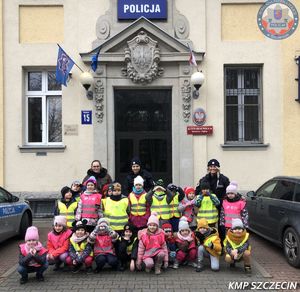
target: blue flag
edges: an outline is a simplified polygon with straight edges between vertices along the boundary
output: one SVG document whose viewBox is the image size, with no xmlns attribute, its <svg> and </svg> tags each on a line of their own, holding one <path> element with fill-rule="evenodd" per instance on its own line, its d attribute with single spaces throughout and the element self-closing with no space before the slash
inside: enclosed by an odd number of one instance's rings
<svg viewBox="0 0 300 292">
<path fill-rule="evenodd" d="M 57 60 L 56 73 L 56 79 L 57 83 L 67 86 L 66 84 L 69 73 L 71 70 L 74 64 L 74 62 L 64 51 L 60 46 L 59 48 Z"/>
<path fill-rule="evenodd" d="M 98 61 L 98 57 L 100 52 L 100 47 L 96 54 L 92 56 L 91 61 L 91 67 L 94 72 L 97 70 Z"/>
</svg>

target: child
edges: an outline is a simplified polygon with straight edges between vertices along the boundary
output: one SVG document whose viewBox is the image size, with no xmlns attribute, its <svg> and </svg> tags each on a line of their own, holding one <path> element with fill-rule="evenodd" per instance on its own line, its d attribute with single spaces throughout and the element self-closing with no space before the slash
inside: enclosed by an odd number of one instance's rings
<svg viewBox="0 0 300 292">
<path fill-rule="evenodd" d="M 78 202 L 79 202 L 81 193 L 82 193 L 83 189 L 82 189 L 83 187 L 79 180 L 76 180 L 72 182 L 71 187 L 71 191 L 74 199 Z"/>
<path fill-rule="evenodd" d="M 204 268 L 203 261 L 204 257 L 210 257 L 211 271 L 219 271 L 219 257 L 221 254 L 222 247 L 217 229 L 209 227 L 207 219 L 203 218 L 199 220 L 197 232 L 196 230 L 195 235 L 199 243 L 198 252 L 198 256 L 196 272 L 201 272 Z"/>
<path fill-rule="evenodd" d="M 119 238 L 117 246 L 118 252 L 118 257 L 120 261 L 121 265 L 120 266 L 120 271 L 124 271 L 126 268 L 128 262 L 130 262 L 130 271 L 134 272 L 135 268 L 135 262 L 137 258 L 138 245 L 137 234 L 137 230 L 135 226 L 129 223 L 124 226 L 124 230 L 122 236 Z"/>
<path fill-rule="evenodd" d="M 167 187 L 172 193 L 173 197 L 169 205 L 170 213 L 169 223 L 173 226 L 172 227 L 173 231 L 176 232 L 178 231 L 178 226 L 181 215 L 178 209 L 180 202 L 184 199 L 185 195 L 185 194 L 182 188 L 177 186 L 173 184 L 169 184 Z"/>
<path fill-rule="evenodd" d="M 169 256 L 169 263 L 172 268 L 175 262 L 177 246 L 176 245 L 176 238 L 173 233 L 172 226 L 170 223 L 165 223 L 163 224 L 162 225 L 162 230 L 163 230 L 165 234 L 165 238 L 168 250 Z"/>
<path fill-rule="evenodd" d="M 55 264 L 53 271 L 58 271 L 62 262 L 64 263 L 68 255 L 69 245 L 69 239 L 72 234 L 71 230 L 66 228 L 67 221 L 65 216 L 55 216 L 54 220 L 53 229 L 52 231 L 48 233 L 47 249 L 48 249 L 47 259 L 50 265 Z"/>
<path fill-rule="evenodd" d="M 179 204 L 178 209 L 180 213 L 181 211 L 182 216 L 186 217 L 189 224 L 189 226 L 192 231 L 196 229 L 197 225 L 196 215 L 195 208 L 194 209 L 196 199 L 195 196 L 195 189 L 191 187 L 186 187 L 185 189 L 184 187 L 185 197 Z"/>
<path fill-rule="evenodd" d="M 137 176 L 134 180 L 134 185 L 132 191 L 129 195 L 128 200 L 129 198 L 130 212 L 129 220 L 139 231 L 147 226 L 147 222 L 150 215 L 150 212 L 149 207 L 146 202 L 146 193 L 143 188 L 144 179 L 140 176 Z"/>
<path fill-rule="evenodd" d="M 165 189 L 163 180 L 159 179 L 153 189 L 147 193 L 146 198 L 147 203 L 151 206 L 150 208 L 151 212 L 156 212 L 159 219 L 160 226 L 164 223 L 169 223 L 170 215 L 170 209 L 169 205 L 173 199 L 174 195 L 170 190 L 166 189 Z"/>
<path fill-rule="evenodd" d="M 244 269 L 247 274 L 251 274 L 251 266 L 250 262 L 251 252 L 251 247 L 249 241 L 249 233 L 245 229 L 243 224 L 241 220 L 237 218 L 232 220 L 232 227 L 228 231 L 224 243 L 225 251 L 226 253 L 225 258 L 225 262 L 230 263 L 230 267 L 234 267 L 236 261 L 244 260 Z"/>
<path fill-rule="evenodd" d="M 128 223 L 129 206 L 129 202 L 128 198 L 121 194 L 121 184 L 117 183 L 113 183 L 113 192 L 111 196 L 104 199 L 103 202 L 103 208 L 105 217 L 107 217 L 110 223 L 111 228 L 115 231 L 120 235 L 122 234 L 123 229 L 124 225 Z"/>
<path fill-rule="evenodd" d="M 108 219 L 104 218 L 100 218 L 97 223 L 97 225 L 89 237 L 89 241 L 94 244 L 94 253 L 96 265 L 97 266 L 95 272 L 98 273 L 100 272 L 107 262 L 112 268 L 116 270 L 118 266 L 118 260 L 115 253 L 114 243 L 118 238 L 118 234 L 110 228 Z"/>
<path fill-rule="evenodd" d="M 159 228 L 159 218 L 155 212 L 149 217 L 147 225 L 148 227 L 138 232 L 139 245 L 138 246 L 138 255 L 136 265 L 137 269 L 142 270 L 142 262 L 145 266 L 146 272 L 150 272 L 154 265 L 156 275 L 161 274 L 161 266 L 164 261 L 164 268 L 168 268 L 168 251 L 166 243 L 165 238 L 164 232 Z"/>
<path fill-rule="evenodd" d="M 83 220 L 83 219 L 87 220 L 87 230 L 88 232 L 92 232 L 92 231 L 96 225 L 99 218 L 103 217 L 102 211 L 101 208 L 101 200 L 102 196 L 97 190 L 97 183 L 95 177 L 91 176 L 85 183 L 86 183 L 86 187 L 87 189 L 81 194 L 76 213 L 76 221 Z"/>
<path fill-rule="evenodd" d="M 89 234 L 87 231 L 86 219 L 81 221 L 76 221 L 73 223 L 74 231 L 70 239 L 69 255 L 66 259 L 67 265 L 72 267 L 72 272 L 77 273 L 79 272 L 83 264 L 85 264 L 86 272 L 91 274 L 92 270 L 93 255 L 92 246 L 87 240 Z"/>
<path fill-rule="evenodd" d="M 221 226 L 225 226 L 227 230 L 231 228 L 232 226 L 232 219 L 235 218 L 240 218 L 245 228 L 248 228 L 248 212 L 246 206 L 246 201 L 242 199 L 241 195 L 237 192 L 237 184 L 233 182 L 231 182 L 229 186 L 226 189 L 226 196 L 224 200 L 223 201 L 220 214 L 220 224 Z"/>
<path fill-rule="evenodd" d="M 37 227 L 33 226 L 27 228 L 25 236 L 25 243 L 19 245 L 19 249 L 20 247 L 19 264 L 18 271 L 21 275 L 20 284 L 25 284 L 28 280 L 28 273 L 36 272 L 36 277 L 38 281 L 44 281 L 43 273 L 48 267 L 48 263 L 46 258 L 47 254 L 47 251 L 42 245 L 39 241 L 39 236 Z"/>
<path fill-rule="evenodd" d="M 215 227 L 215 226 L 218 221 L 218 211 L 217 207 L 220 203 L 216 195 L 211 193 L 209 189 L 210 187 L 208 182 L 204 181 L 201 184 L 201 192 L 202 192 L 196 199 L 195 206 L 198 207 L 197 220 L 198 224 L 201 218 L 206 218 L 210 227 Z"/>
<path fill-rule="evenodd" d="M 177 251 L 175 263 L 174 262 L 173 268 L 176 269 L 179 267 L 179 264 L 182 264 L 187 261 L 193 265 L 194 267 L 196 264 L 195 262 L 197 253 L 195 239 L 193 232 L 190 230 L 186 217 L 182 217 L 180 220 L 179 225 L 179 232 L 177 233 L 176 240 L 176 245 L 178 249 Z"/>
<path fill-rule="evenodd" d="M 55 209 L 54 215 L 58 215 L 65 216 L 67 220 L 67 226 L 68 228 L 72 228 L 72 224 L 75 219 L 76 210 L 77 210 L 78 203 L 74 198 L 71 189 L 66 186 L 61 189 L 61 193 L 62 197 L 60 201 L 57 201 L 56 211 Z"/>
</svg>

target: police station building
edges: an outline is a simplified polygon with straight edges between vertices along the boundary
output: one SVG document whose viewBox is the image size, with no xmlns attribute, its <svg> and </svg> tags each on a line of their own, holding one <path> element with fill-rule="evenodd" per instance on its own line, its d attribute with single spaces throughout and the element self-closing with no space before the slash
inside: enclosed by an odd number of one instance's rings
<svg viewBox="0 0 300 292">
<path fill-rule="evenodd" d="M 61 187 L 84 177 L 93 159 L 99 159 L 112 177 L 122 183 L 132 157 L 139 156 L 145 168 L 149 170 L 155 179 L 161 178 L 182 186 L 194 185 L 206 172 L 207 161 L 213 157 L 220 161 L 221 171 L 232 180 L 236 180 L 241 190 L 255 189 L 267 179 L 276 175 L 300 175 L 299 135 L 300 109 L 298 99 L 298 67 L 294 59 L 298 54 L 300 41 L 299 28 L 287 38 L 274 40 L 261 31 L 259 24 L 273 17 L 276 24 L 276 10 L 293 25 L 296 17 L 291 11 L 271 6 L 272 16 L 259 16 L 259 10 L 266 1 L 253 0 L 27 0 L 2 0 L 3 12 L 3 142 L 3 185 L 12 192 L 26 192 L 39 198 L 59 191 Z M 55 74 L 58 51 L 58 43 L 85 73 L 74 64 L 65 87 L 57 84 Z M 189 64 L 191 47 L 201 76 L 197 80 L 197 67 Z M 91 60 L 99 52 L 96 72 L 91 69 Z M 293 1 L 299 11 L 300 1 Z"/>
</svg>

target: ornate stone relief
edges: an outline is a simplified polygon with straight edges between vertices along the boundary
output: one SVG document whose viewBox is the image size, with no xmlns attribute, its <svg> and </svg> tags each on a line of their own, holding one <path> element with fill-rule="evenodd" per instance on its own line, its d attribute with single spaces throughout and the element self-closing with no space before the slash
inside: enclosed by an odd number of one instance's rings
<svg viewBox="0 0 300 292">
<path fill-rule="evenodd" d="M 187 80 L 184 80 L 183 85 L 181 88 L 182 98 L 183 104 L 182 102 L 183 114 L 183 118 L 186 123 L 189 121 L 191 114 L 191 90 L 190 81 L 186 79 Z"/>
<path fill-rule="evenodd" d="M 157 42 L 153 40 L 142 30 L 136 37 L 131 40 L 127 42 L 129 48 L 125 48 L 125 52 L 124 59 L 127 65 L 126 68 L 122 68 L 122 74 L 128 77 L 135 83 L 140 83 L 144 84 L 149 83 L 163 74 L 164 70 L 163 68 L 159 67 L 160 57 L 160 51 L 157 47 Z"/>
<path fill-rule="evenodd" d="M 102 80 L 98 78 L 96 78 L 95 85 L 95 113 L 96 119 L 98 123 L 102 123 L 103 122 L 104 114 L 104 85 Z"/>
<path fill-rule="evenodd" d="M 177 14 L 174 21 L 174 27 L 175 37 L 179 39 L 184 40 L 188 38 L 189 34 L 189 23 L 187 19 L 184 15 L 180 14 Z"/>
</svg>

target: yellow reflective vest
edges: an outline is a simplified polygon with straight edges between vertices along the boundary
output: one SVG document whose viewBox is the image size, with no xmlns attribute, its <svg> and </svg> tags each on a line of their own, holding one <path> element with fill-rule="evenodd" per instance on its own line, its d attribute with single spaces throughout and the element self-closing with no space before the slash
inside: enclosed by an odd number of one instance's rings
<svg viewBox="0 0 300 292">
<path fill-rule="evenodd" d="M 124 226 L 124 225 L 128 223 L 128 217 L 127 210 L 129 203 L 129 201 L 127 197 L 125 197 L 118 201 L 114 201 L 109 197 L 102 200 L 104 209 L 104 216 L 108 218 L 112 229 L 118 231 L 123 230 Z"/>
<path fill-rule="evenodd" d="M 161 219 L 167 220 L 170 219 L 170 208 L 168 204 L 167 203 L 167 197 L 165 194 L 162 200 L 158 200 L 154 195 L 152 198 L 151 212 L 155 212 L 158 214 L 158 218 Z"/>
<path fill-rule="evenodd" d="M 224 241 L 224 245 L 225 247 L 228 241 L 233 249 L 237 249 L 243 245 L 248 239 L 249 237 L 249 233 L 246 233 L 245 237 L 241 243 L 237 244 L 231 240 L 230 240 L 228 236 L 227 235 Z M 252 248 L 249 246 L 248 250 L 249 250 Z"/>
<path fill-rule="evenodd" d="M 181 216 L 178 210 L 179 200 L 179 193 L 177 192 L 175 196 L 173 198 L 169 205 L 170 211 L 170 218 L 177 217 L 175 218 L 180 218 Z"/>
<path fill-rule="evenodd" d="M 70 240 L 70 242 L 74 248 L 77 254 L 78 252 L 79 254 L 85 250 L 87 244 L 88 244 L 87 240 L 84 241 L 79 244 L 73 241 L 71 237 Z M 93 256 L 93 251 L 88 255 Z"/>
<path fill-rule="evenodd" d="M 63 203 L 60 201 L 58 201 L 58 205 L 59 215 L 65 216 L 67 220 L 67 227 L 72 228 L 72 224 L 75 219 L 75 211 L 78 205 L 78 203 L 79 202 L 75 201 L 68 206 L 68 207 Z"/>
<path fill-rule="evenodd" d="M 218 222 L 218 211 L 216 207 L 213 203 L 209 196 L 204 196 L 198 211 L 197 216 L 197 221 L 198 223 L 200 219 L 203 218 L 207 219 L 209 225 L 210 224 Z M 217 195 L 213 194 L 211 195 L 217 197 L 215 196 Z"/>
<path fill-rule="evenodd" d="M 134 193 L 130 193 L 129 197 L 130 205 L 130 213 L 134 216 L 142 216 L 146 214 L 146 193 L 141 195 L 138 200 Z"/>
</svg>

